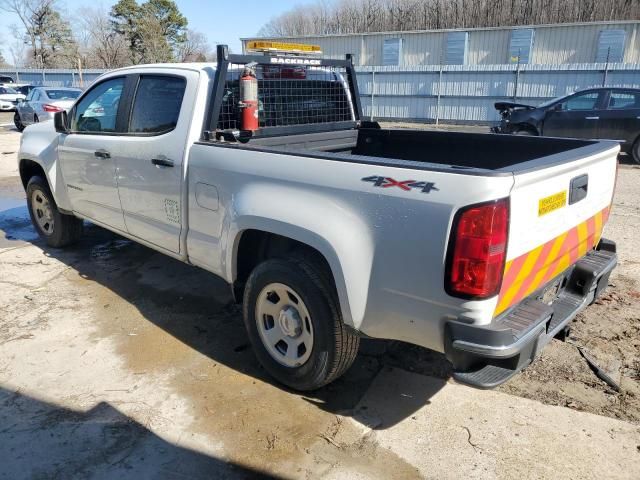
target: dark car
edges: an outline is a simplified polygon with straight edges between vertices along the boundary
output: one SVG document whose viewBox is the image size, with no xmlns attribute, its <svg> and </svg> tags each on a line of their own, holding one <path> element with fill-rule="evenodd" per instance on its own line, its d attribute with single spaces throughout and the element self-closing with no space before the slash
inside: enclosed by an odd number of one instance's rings
<svg viewBox="0 0 640 480">
<path fill-rule="evenodd" d="M 494 107 L 500 112 L 502 119 L 500 126 L 492 130 L 497 133 L 507 133 L 523 135 L 540 135 L 558 137 L 591 138 L 621 140 L 621 150 L 631 154 L 636 162 L 640 164 L 640 89 L 616 88 L 595 88 L 577 92 L 571 95 L 554 99 L 536 106 L 507 102 L 497 102 Z"/>
<path fill-rule="evenodd" d="M 21 86 L 12 87 L 20 93 L 26 96 L 28 96 L 31 91 L 32 90 L 37 87 L 34 85 L 19 85 Z"/>
<path fill-rule="evenodd" d="M 0 84 L 11 84 L 15 83 L 14 79 L 12 77 L 4 75 L 0 75 Z"/>
</svg>

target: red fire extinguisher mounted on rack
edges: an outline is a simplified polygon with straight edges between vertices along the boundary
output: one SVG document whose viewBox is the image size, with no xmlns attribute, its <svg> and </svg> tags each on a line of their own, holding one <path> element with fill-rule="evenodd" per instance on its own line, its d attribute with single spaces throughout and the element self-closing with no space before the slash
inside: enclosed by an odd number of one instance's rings
<svg viewBox="0 0 640 480">
<path fill-rule="evenodd" d="M 255 70 L 247 65 L 243 70 L 240 80 L 240 100 L 239 104 L 240 110 L 240 129 L 246 131 L 256 131 L 259 127 L 259 114 L 258 91 L 258 82 L 256 76 Z"/>
</svg>

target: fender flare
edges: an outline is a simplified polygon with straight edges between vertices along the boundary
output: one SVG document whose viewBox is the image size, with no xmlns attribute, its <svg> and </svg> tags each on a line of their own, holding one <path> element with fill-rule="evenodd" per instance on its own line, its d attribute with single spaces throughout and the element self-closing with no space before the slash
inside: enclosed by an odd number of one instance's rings
<svg viewBox="0 0 640 480">
<path fill-rule="evenodd" d="M 345 324 L 359 330 L 366 308 L 373 265 L 374 244 L 370 230 L 360 217 L 335 201 L 330 201 L 321 193 L 312 193 L 281 186 L 263 185 L 256 188 L 249 187 L 234 199 L 234 208 L 228 209 L 235 214 L 229 221 L 228 233 L 222 237 L 224 243 L 221 247 L 223 264 L 222 268 L 228 281 L 233 282 L 237 276 L 237 256 L 242 234 L 248 230 L 258 230 L 289 238 L 315 249 L 325 258 L 332 272 Z M 277 197 L 267 196 L 274 193 L 275 188 L 278 193 Z M 305 194 L 303 202 L 300 196 L 301 192 Z M 331 218 L 331 222 L 326 222 L 325 218 Z M 271 198 L 265 203 L 264 198 Z"/>
<path fill-rule="evenodd" d="M 53 163 L 47 168 L 39 158 L 34 158 L 30 156 L 22 154 L 19 160 L 19 173 L 26 189 L 26 183 L 24 183 L 23 172 L 25 168 L 24 166 L 26 162 L 31 162 L 39 166 L 44 173 L 47 182 L 59 210 L 63 211 L 64 213 L 73 211 L 71 205 L 67 192 L 65 183 L 63 179 L 62 173 L 59 169 L 57 161 Z"/>
</svg>

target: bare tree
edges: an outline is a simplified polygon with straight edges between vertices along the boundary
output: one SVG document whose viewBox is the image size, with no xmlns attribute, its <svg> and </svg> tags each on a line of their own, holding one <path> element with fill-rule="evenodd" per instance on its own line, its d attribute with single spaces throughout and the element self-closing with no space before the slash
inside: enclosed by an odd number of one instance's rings
<svg viewBox="0 0 640 480">
<path fill-rule="evenodd" d="M 268 21 L 258 34 L 264 36 L 287 36 L 417 30 L 452 28 L 470 28 L 606 20 L 640 19 L 640 0 L 612 0 L 605 2 L 598 0 L 333 0 L 320 0 L 313 4 L 296 7 Z"/>
<path fill-rule="evenodd" d="M 42 68 L 47 67 L 66 66 L 70 63 L 73 64 L 77 49 L 69 24 L 55 8 L 55 0 L 0 0 L 0 10 L 16 15 L 20 21 L 21 27 L 14 29 L 16 38 L 21 38 L 28 47 L 32 64 Z"/>
<path fill-rule="evenodd" d="M 4 67 L 8 66 L 8 64 L 5 59 L 1 50 L 0 51 L 0 67 Z M 0 44 L 4 44 L 4 40 L 2 36 L 0 34 Z"/>
<path fill-rule="evenodd" d="M 14 35 L 14 39 L 9 45 L 9 50 L 12 60 L 14 67 L 24 67 L 25 65 L 26 45 L 22 38 L 19 38 Z M 12 26 L 12 30 L 16 27 Z"/>
<path fill-rule="evenodd" d="M 0 0 L 0 9 L 13 14 L 17 15 L 23 27 L 24 32 L 20 32 L 17 28 L 14 32 L 18 34 L 24 34 L 25 38 L 25 42 L 29 46 L 36 61 L 41 57 L 40 53 L 41 47 L 38 43 L 38 13 L 47 7 L 53 5 L 55 0 Z"/>
<path fill-rule="evenodd" d="M 182 43 L 178 45 L 176 55 L 177 60 L 181 62 L 200 62 L 205 61 L 212 56 L 211 49 L 206 36 L 200 32 L 188 29 L 186 33 L 186 40 Z"/>
<path fill-rule="evenodd" d="M 128 46 L 125 37 L 113 30 L 109 13 L 101 7 L 96 8 L 87 7 L 80 9 L 77 24 L 77 29 L 83 62 L 87 68 L 105 68 L 109 69 L 121 67 L 129 64 L 128 55 Z"/>
</svg>

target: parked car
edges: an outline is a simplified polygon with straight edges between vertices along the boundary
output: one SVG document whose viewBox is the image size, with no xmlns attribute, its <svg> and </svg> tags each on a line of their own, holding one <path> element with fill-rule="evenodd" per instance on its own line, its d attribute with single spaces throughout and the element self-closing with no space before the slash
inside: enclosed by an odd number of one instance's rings
<svg viewBox="0 0 640 480">
<path fill-rule="evenodd" d="M 62 111 L 71 107 L 82 91 L 81 89 L 75 88 L 51 87 L 34 87 L 24 101 L 19 102 L 14 117 L 14 122 L 17 129 L 21 132 L 28 125 L 35 123 L 52 119 L 54 113 Z"/>
<path fill-rule="evenodd" d="M 24 100 L 25 96 L 17 91 L 11 87 L 7 86 L 0 86 L 0 111 L 11 111 L 16 110 L 17 102 Z"/>
<path fill-rule="evenodd" d="M 0 85 L 7 84 L 11 84 L 15 83 L 15 81 L 12 77 L 3 75 L 0 75 Z"/>
<path fill-rule="evenodd" d="M 636 163 L 640 163 L 640 89 L 620 88 L 593 88 L 545 102 L 537 106 L 508 102 L 497 102 L 494 107 L 500 112 L 502 119 L 500 126 L 493 129 L 498 133 L 510 133 L 520 135 L 541 135 L 546 136 L 620 140 L 621 150 L 632 155 Z"/>
<path fill-rule="evenodd" d="M 602 237 L 613 197 L 619 146 L 616 142 L 392 129 L 364 120 L 352 61 L 281 56 L 229 55 L 226 48 L 218 47 L 217 64 L 138 65 L 105 73 L 66 111 L 56 113 L 53 121 L 27 128 L 17 157 L 33 226 L 50 247 L 64 247 L 81 238 L 85 219 L 172 257 L 212 272 L 227 281 L 236 300 L 243 303 L 244 323 L 258 360 L 273 377 L 291 388 L 311 391 L 336 379 L 348 369 L 357 355 L 360 336 L 408 342 L 445 353 L 457 381 L 485 388 L 497 386 L 530 364 L 549 341 L 565 330 L 576 314 L 602 294 L 617 260 L 614 243 Z M 291 65 L 309 68 L 312 75 L 274 75 L 274 65 L 291 70 Z M 94 116 L 96 104 L 112 106 L 100 116 Z"/>
<path fill-rule="evenodd" d="M 36 85 L 24 84 L 23 84 L 16 84 L 12 85 L 12 89 L 13 88 L 23 95 L 28 96 L 32 89 L 36 88 Z"/>
</svg>

